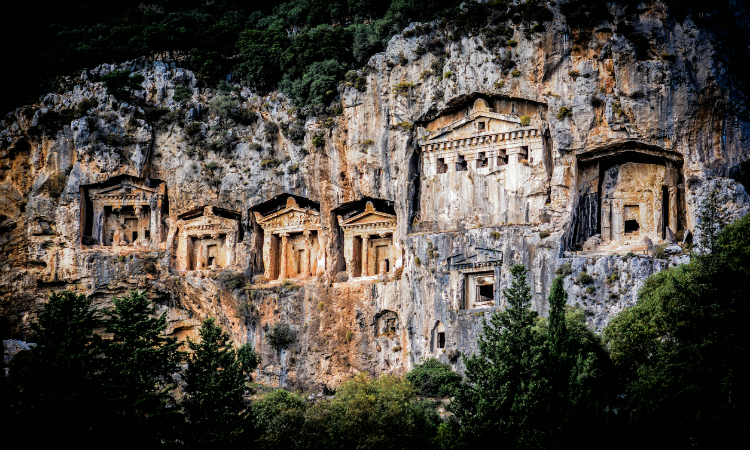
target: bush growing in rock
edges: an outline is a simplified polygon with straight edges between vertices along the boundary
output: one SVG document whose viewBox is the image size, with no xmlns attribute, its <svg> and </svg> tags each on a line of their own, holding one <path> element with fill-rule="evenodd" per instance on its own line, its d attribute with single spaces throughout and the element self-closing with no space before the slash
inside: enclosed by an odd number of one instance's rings
<svg viewBox="0 0 750 450">
<path fill-rule="evenodd" d="M 413 370 L 406 375 L 407 380 L 412 384 L 420 395 L 427 397 L 451 397 L 460 386 L 462 378 L 460 375 L 453 371 L 450 365 L 441 363 L 436 358 L 430 358 L 420 364 L 415 365 Z"/>
<path fill-rule="evenodd" d="M 594 278 L 586 272 L 584 271 L 579 274 L 578 281 L 579 284 L 586 285 L 592 284 L 594 282 Z"/>
<path fill-rule="evenodd" d="M 288 324 L 280 322 L 277 322 L 266 335 L 269 345 L 277 351 L 288 348 L 296 342 L 296 336 L 294 332 Z"/>
</svg>

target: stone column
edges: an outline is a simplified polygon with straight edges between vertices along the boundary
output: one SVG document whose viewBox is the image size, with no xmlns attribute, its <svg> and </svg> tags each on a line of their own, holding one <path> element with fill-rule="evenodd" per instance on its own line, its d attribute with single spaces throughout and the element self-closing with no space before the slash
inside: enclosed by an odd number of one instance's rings
<svg viewBox="0 0 750 450">
<path fill-rule="evenodd" d="M 677 200 L 677 186 L 669 186 L 669 209 L 668 213 L 669 221 L 669 227 L 674 235 L 677 231 L 678 226 L 677 213 L 678 209 Z"/>
<path fill-rule="evenodd" d="M 283 279 L 287 278 L 287 253 L 288 233 L 281 233 L 280 236 L 281 236 L 280 267 L 280 274 L 279 279 L 283 280 Z"/>
<path fill-rule="evenodd" d="M 265 272 L 265 276 L 268 281 L 272 280 L 271 279 L 272 273 L 272 265 L 274 256 L 272 254 L 272 241 L 273 235 L 270 230 L 265 230 L 264 236 L 263 249 L 263 260 Z"/>
<path fill-rule="evenodd" d="M 161 206 L 160 208 L 161 199 L 157 202 L 152 202 L 151 205 L 153 205 L 150 209 L 150 248 L 157 248 L 158 244 L 161 240 Z"/>
<path fill-rule="evenodd" d="M 369 266 L 368 255 L 368 245 L 369 235 L 363 235 L 362 240 L 362 271 L 361 276 L 369 276 L 368 264 Z"/>
<path fill-rule="evenodd" d="M 136 228 L 138 236 L 138 241 L 144 240 L 143 223 L 143 219 L 142 215 L 143 211 L 142 207 L 139 205 L 134 207 L 134 209 L 137 220 L 137 224 Z M 131 245 L 137 245 L 137 241 L 133 241 Z"/>
<path fill-rule="evenodd" d="M 230 231 L 225 237 L 225 266 L 231 266 L 234 262 L 235 250 L 237 238 L 238 231 L 236 230 L 234 231 Z"/>
<path fill-rule="evenodd" d="M 308 229 L 304 233 L 304 258 L 302 266 L 302 278 L 306 278 L 311 276 L 311 272 L 310 268 L 312 263 L 311 264 L 312 244 L 310 238 L 311 233 Z"/>
<path fill-rule="evenodd" d="M 99 241 L 100 245 L 104 245 L 104 206 L 100 203 L 94 203 L 93 216 L 92 237 Z"/>
</svg>

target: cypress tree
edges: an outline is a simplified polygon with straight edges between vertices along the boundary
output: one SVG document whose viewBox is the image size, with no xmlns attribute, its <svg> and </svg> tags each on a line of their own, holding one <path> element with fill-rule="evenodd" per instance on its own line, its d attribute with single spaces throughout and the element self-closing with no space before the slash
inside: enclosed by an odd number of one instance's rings
<svg viewBox="0 0 750 450">
<path fill-rule="evenodd" d="M 200 330 L 200 342 L 188 341 L 188 346 L 192 352 L 185 375 L 187 384 L 185 390 L 187 397 L 183 404 L 189 424 L 185 434 L 193 447 L 206 447 L 218 444 L 231 447 L 240 445 L 242 439 L 250 431 L 249 420 L 249 411 L 243 403 L 243 397 L 245 390 L 245 376 L 240 362 L 230 340 L 230 336 L 217 324 L 212 317 L 204 321 Z"/>
<path fill-rule="evenodd" d="M 452 408 L 461 424 L 461 439 L 471 448 L 493 443 L 507 444 L 511 447 L 538 447 L 543 441 L 547 399 L 549 392 L 545 363 L 547 351 L 543 335 L 533 328 L 538 314 L 530 309 L 531 299 L 530 287 L 526 284 L 526 268 L 522 265 L 514 265 L 511 269 L 512 279 L 510 287 L 503 292 L 509 306 L 504 310 L 493 313 L 489 321 L 485 321 L 483 331 L 478 340 L 479 353 L 465 359 L 467 384 L 458 392 Z"/>
</svg>

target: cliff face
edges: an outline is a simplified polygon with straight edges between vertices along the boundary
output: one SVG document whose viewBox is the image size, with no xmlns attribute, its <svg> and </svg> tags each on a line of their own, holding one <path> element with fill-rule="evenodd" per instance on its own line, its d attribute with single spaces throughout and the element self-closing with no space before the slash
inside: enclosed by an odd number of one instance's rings
<svg viewBox="0 0 750 450">
<path fill-rule="evenodd" d="M 2 123 L 0 230 L 3 333 L 10 337 L 25 338 L 31 320 L 52 290 L 74 289 L 92 296 L 102 305 L 132 289 L 145 289 L 169 316 L 171 334 L 194 337 L 202 318 L 217 317 L 238 344 L 250 341 L 263 355 L 258 380 L 289 385 L 336 384 L 358 372 L 402 372 L 431 355 L 462 369 L 459 353 L 474 352 L 483 317 L 505 304 L 502 295 L 512 263 L 527 266 L 536 310 L 546 315 L 549 286 L 556 272 L 564 274 L 570 303 L 584 308 L 590 324 L 600 330 L 612 315 L 635 303 L 639 287 L 648 275 L 688 260 L 681 244 L 698 241 L 696 222 L 702 201 L 714 187 L 724 196 L 729 220 L 747 214 L 750 201 L 743 186 L 729 178 L 750 155 L 750 124 L 738 94 L 725 84 L 709 38 L 687 19 L 681 24 L 656 7 L 641 11 L 637 25 L 649 40 L 651 58 L 639 58 L 634 45 L 603 22 L 584 45 L 573 45 L 560 16 L 542 33 L 513 35 L 517 45 L 491 49 L 481 37 L 450 39 L 437 33 L 399 35 L 361 71 L 339 86 L 342 110 L 305 114 L 277 93 L 261 96 L 244 87 L 223 93 L 198 87 L 194 75 L 173 63 L 140 62 L 101 66 L 63 81 L 58 92 L 11 114 Z M 146 81 L 130 102 L 116 102 L 97 79 L 119 67 L 143 73 Z M 278 322 L 290 325 L 297 341 L 278 351 L 266 339 Z M 176 86 L 189 86 L 193 98 L 181 106 L 172 99 Z M 218 97 L 236 100 L 234 111 L 225 113 L 214 103 Z M 379 218 L 396 217 L 392 228 Z"/>
</svg>

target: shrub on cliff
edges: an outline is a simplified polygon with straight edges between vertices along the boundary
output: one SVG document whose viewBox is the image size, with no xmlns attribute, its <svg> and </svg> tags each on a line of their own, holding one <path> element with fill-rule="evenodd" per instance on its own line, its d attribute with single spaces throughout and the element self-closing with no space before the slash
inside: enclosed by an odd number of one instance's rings
<svg viewBox="0 0 750 450">
<path fill-rule="evenodd" d="M 126 70 L 115 70 L 108 74 L 101 77 L 108 93 L 120 101 L 124 101 L 128 99 L 131 91 L 144 89 L 141 84 L 145 79 L 143 75 Z"/>
<path fill-rule="evenodd" d="M 406 375 L 407 380 L 412 384 L 420 395 L 427 397 L 451 397 L 460 385 L 462 377 L 451 369 L 451 365 L 440 363 L 436 358 L 429 358 L 425 362 L 415 365 L 413 370 Z"/>
<path fill-rule="evenodd" d="M 296 342 L 296 336 L 294 332 L 288 324 L 280 322 L 277 322 L 265 336 L 270 346 L 277 351 L 288 348 Z"/>
</svg>

